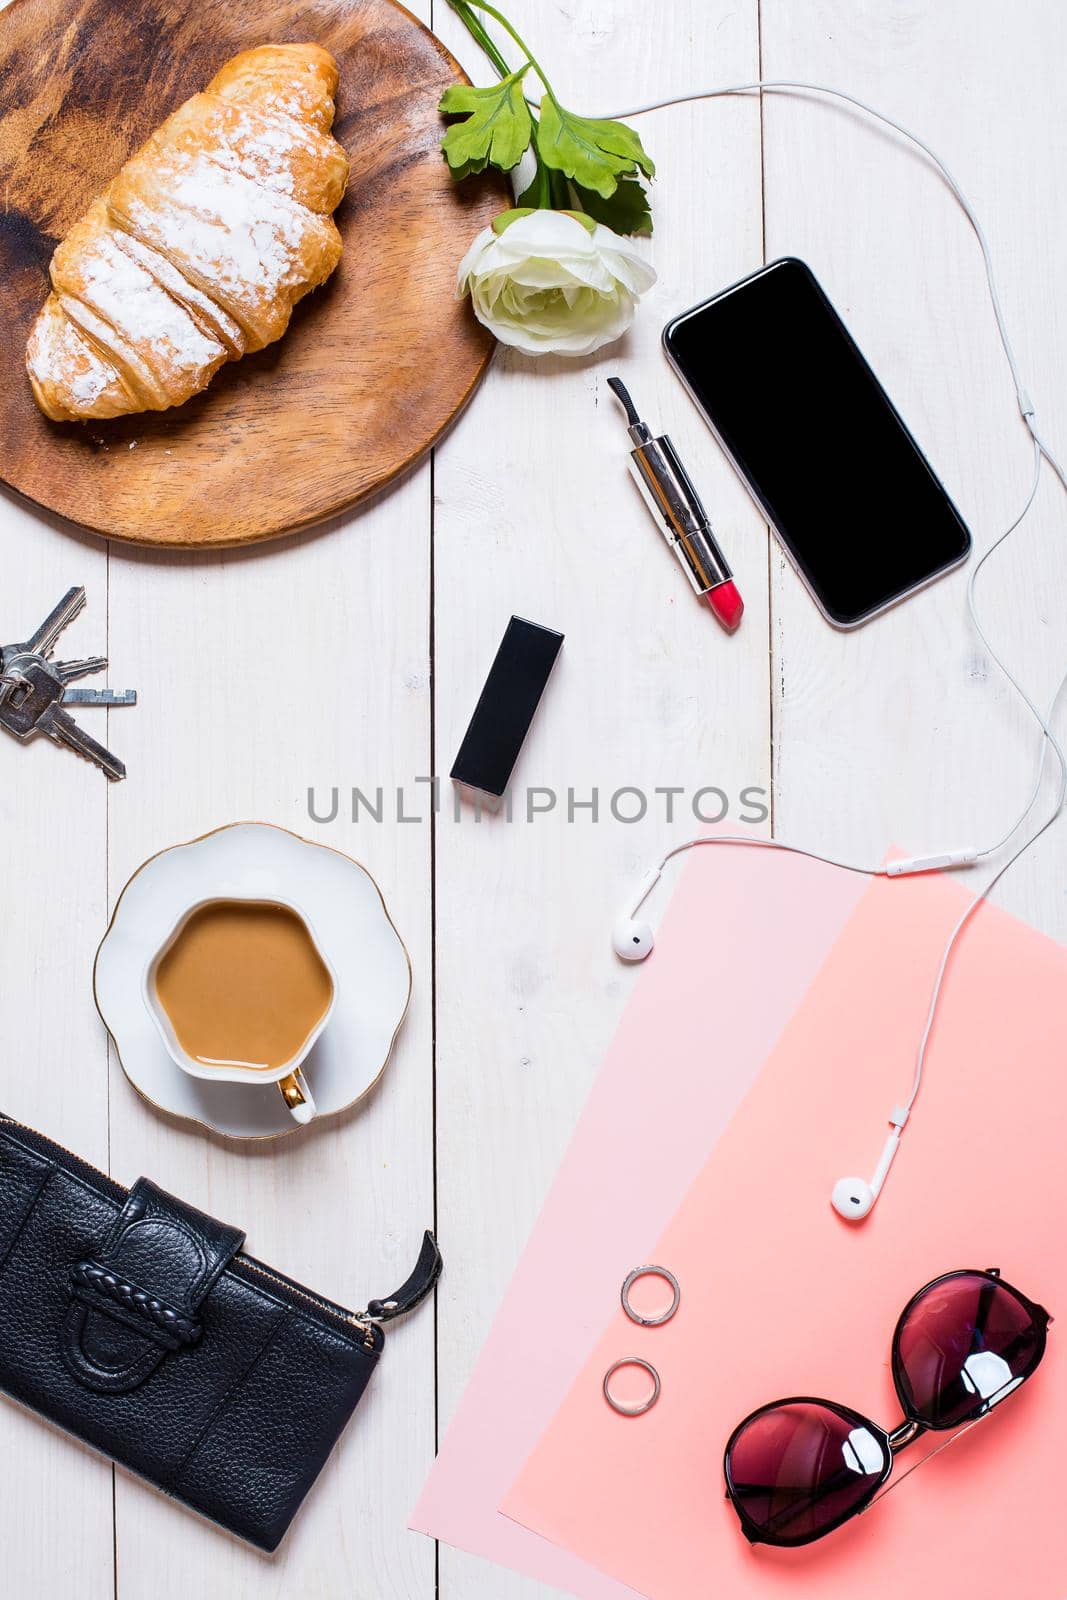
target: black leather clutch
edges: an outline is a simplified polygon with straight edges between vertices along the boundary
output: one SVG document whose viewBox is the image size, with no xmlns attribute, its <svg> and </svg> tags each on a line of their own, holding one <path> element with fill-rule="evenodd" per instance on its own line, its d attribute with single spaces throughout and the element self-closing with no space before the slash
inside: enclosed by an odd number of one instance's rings
<svg viewBox="0 0 1067 1600">
<path fill-rule="evenodd" d="M 384 1347 L 381 1323 L 410 1310 L 430 1292 L 440 1273 L 441 1255 L 427 1232 L 417 1267 L 402 1289 L 356 1316 L 242 1253 L 243 1235 L 173 1198 L 142 1178 L 129 1191 L 35 1131 L 0 1117 L 0 1388 L 198 1512 L 266 1551 L 275 1550 L 361 1397 Z"/>
</svg>

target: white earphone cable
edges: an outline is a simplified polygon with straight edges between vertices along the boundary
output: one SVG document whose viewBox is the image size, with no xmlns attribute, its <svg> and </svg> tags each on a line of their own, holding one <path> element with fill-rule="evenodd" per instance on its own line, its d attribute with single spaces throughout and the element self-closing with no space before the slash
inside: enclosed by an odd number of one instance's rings
<svg viewBox="0 0 1067 1600">
<path fill-rule="evenodd" d="M 686 841 L 670 849 L 660 862 L 660 870 L 675 856 L 692 849 L 707 845 L 727 844 L 780 850 L 814 859 L 850 872 L 870 876 L 885 876 L 885 867 L 870 867 L 847 862 L 824 855 L 819 852 L 774 838 L 762 838 L 754 836 L 716 834 Z"/>
<path fill-rule="evenodd" d="M 1040 726 L 1042 733 L 1041 755 L 1033 791 L 1019 818 L 996 844 L 973 853 L 972 860 L 994 855 L 1025 826 L 1039 800 L 1050 745 L 1059 763 L 1060 779 L 1055 805 L 1040 827 L 1014 851 L 973 899 L 955 925 L 944 948 L 917 1053 L 913 1085 L 903 1110 L 909 1114 L 920 1091 L 926 1054 L 951 954 L 968 921 L 1001 879 L 1059 817 L 1067 800 L 1067 757 L 1051 726 L 1057 702 L 1067 680 L 1065 672 L 1044 715 L 991 643 L 978 615 L 975 594 L 977 580 L 988 559 L 1017 529 L 1034 503 L 1045 461 L 1067 492 L 1067 474 L 1037 429 L 1034 406 L 1024 386 L 1007 327 L 988 240 L 974 209 L 945 163 L 927 143 L 907 127 L 853 95 L 825 85 L 799 80 L 757 80 L 747 83 L 696 91 L 651 102 L 608 115 L 623 120 L 675 105 L 731 95 L 780 91 L 824 96 L 846 103 L 899 134 L 923 153 L 939 173 L 961 207 L 979 243 L 999 337 L 1012 378 L 1020 414 L 1034 445 L 1034 471 L 1027 499 L 1012 523 L 990 544 L 972 568 L 967 587 L 967 605 L 971 621 L 985 649 Z M 775 839 L 764 840 L 734 835 L 713 835 L 676 846 L 665 855 L 660 868 L 672 857 L 698 845 L 722 843 L 740 844 L 783 849 L 869 876 L 885 876 L 887 868 L 857 866 Z"/>
</svg>

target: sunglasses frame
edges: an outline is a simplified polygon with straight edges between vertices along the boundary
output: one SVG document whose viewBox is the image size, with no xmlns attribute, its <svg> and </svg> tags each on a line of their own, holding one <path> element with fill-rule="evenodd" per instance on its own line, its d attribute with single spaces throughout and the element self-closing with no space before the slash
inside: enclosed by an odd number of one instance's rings
<svg viewBox="0 0 1067 1600">
<path fill-rule="evenodd" d="M 936 1425 L 917 1415 L 905 1400 L 901 1385 L 903 1370 L 899 1347 L 901 1331 L 914 1308 L 930 1291 L 958 1277 L 982 1277 L 1013 1295 L 1031 1316 L 1037 1333 L 1036 1353 L 1008 1391 L 1013 1392 L 1033 1374 L 1045 1354 L 1048 1328 L 1053 1319 L 1045 1309 L 1000 1276 L 1000 1268 L 984 1269 L 961 1268 L 939 1275 L 914 1293 L 897 1319 L 892 1340 L 892 1372 L 895 1392 L 905 1416 L 892 1433 L 851 1407 L 819 1396 L 791 1396 L 770 1402 L 749 1413 L 734 1427 L 724 1450 L 725 1493 L 739 1519 L 744 1537 L 752 1544 L 760 1543 L 779 1548 L 795 1548 L 816 1542 L 866 1510 L 891 1475 L 896 1454 L 926 1432 L 955 1432 L 989 1414 L 1000 1403 L 995 1396 L 977 1400 L 974 1412 L 957 1421 Z M 737 1440 L 752 1422 L 769 1413 L 790 1405 L 815 1405 L 829 1408 L 839 1416 L 868 1430 L 883 1447 L 884 1461 L 882 1472 L 860 1501 L 815 1532 L 795 1537 L 773 1535 L 752 1518 L 738 1499 L 731 1469 L 731 1456 Z"/>
</svg>

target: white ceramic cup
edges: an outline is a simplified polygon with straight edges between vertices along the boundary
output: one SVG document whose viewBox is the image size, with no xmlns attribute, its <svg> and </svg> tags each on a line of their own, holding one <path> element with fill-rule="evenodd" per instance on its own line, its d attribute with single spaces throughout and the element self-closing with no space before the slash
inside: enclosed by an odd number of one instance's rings
<svg viewBox="0 0 1067 1600">
<path fill-rule="evenodd" d="M 316 1114 L 316 1105 L 302 1065 L 328 1022 L 334 1008 L 337 992 L 336 974 L 306 914 L 299 905 L 284 897 L 244 896 L 229 894 L 201 899 L 184 910 L 163 942 L 150 957 L 143 974 L 142 991 L 145 1005 L 156 1025 L 167 1050 L 177 1066 L 190 1076 L 212 1082 L 230 1082 L 253 1086 L 276 1085 L 289 1112 L 298 1123 L 308 1124 Z M 177 941 L 192 916 L 211 904 L 236 904 L 283 906 L 297 916 L 328 975 L 330 983 L 330 1000 L 322 1016 L 307 1036 L 298 1052 L 278 1067 L 263 1069 L 229 1063 L 223 1066 L 207 1066 L 189 1055 L 179 1041 L 170 1018 L 158 994 L 156 979 L 160 963 Z"/>
</svg>

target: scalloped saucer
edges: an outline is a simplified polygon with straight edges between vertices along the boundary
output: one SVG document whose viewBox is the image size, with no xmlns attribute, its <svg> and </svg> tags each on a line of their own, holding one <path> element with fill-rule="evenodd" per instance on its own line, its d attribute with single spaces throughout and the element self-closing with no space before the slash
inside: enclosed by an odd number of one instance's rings
<svg viewBox="0 0 1067 1600">
<path fill-rule="evenodd" d="M 96 957 L 93 982 L 97 1009 L 115 1044 L 121 1065 L 133 1088 L 158 1109 L 195 1122 L 233 1139 L 277 1138 L 298 1129 L 274 1086 L 205 1082 L 181 1072 L 170 1057 L 144 999 L 142 985 L 146 966 L 184 910 L 203 898 L 273 898 L 299 903 L 306 911 L 338 980 L 335 1011 L 305 1062 L 320 1116 L 348 1109 L 372 1088 L 385 1068 L 411 995 L 411 961 L 372 876 L 354 859 L 281 828 L 261 823 L 237 823 L 168 849 L 146 861 L 125 885 Z"/>
</svg>

